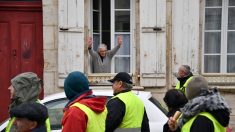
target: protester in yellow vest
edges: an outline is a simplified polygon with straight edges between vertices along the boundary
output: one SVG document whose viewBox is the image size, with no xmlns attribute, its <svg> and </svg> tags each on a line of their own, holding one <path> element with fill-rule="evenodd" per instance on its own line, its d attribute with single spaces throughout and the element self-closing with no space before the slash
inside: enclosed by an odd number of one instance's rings
<svg viewBox="0 0 235 132">
<path fill-rule="evenodd" d="M 92 95 L 92 90 L 89 89 L 89 84 L 88 80 L 83 73 L 79 72 L 80 71 L 76 71 L 69 74 L 64 83 L 64 89 L 66 96 L 69 100 L 67 104 L 64 109 L 64 115 L 62 119 L 62 132 L 104 132 L 105 130 L 105 120 L 107 115 L 107 111 L 105 105 L 107 100 L 106 97 L 99 97 Z"/>
<path fill-rule="evenodd" d="M 36 102 L 25 102 L 15 107 L 10 110 L 10 116 L 15 117 L 15 123 L 17 130 L 17 132 L 46 132 L 45 122 L 48 117 L 48 112 L 46 106 Z"/>
<path fill-rule="evenodd" d="M 42 89 L 41 85 L 41 81 L 40 79 L 35 73 L 31 72 L 26 72 L 18 75 L 11 80 L 11 86 L 7 89 L 9 89 L 10 93 L 11 102 L 9 106 L 9 111 L 13 108 L 23 103 L 28 102 L 39 102 L 38 97 L 39 99 L 39 94 L 41 93 Z M 16 126 L 14 125 L 15 117 L 11 117 L 8 124 L 6 128 L 6 132 L 8 132 L 15 131 L 16 127 L 15 129 Z M 48 132 L 50 132 L 51 131 L 49 117 L 46 121 L 46 128 Z"/>
<path fill-rule="evenodd" d="M 108 101 L 107 105 L 108 113 L 106 121 L 106 132 L 120 131 L 125 132 L 125 131 L 132 132 L 149 132 L 149 121 L 142 100 L 133 93 L 131 92 L 132 86 L 133 85 L 131 76 L 128 73 L 124 72 L 119 72 L 113 79 L 109 80 L 109 81 L 113 83 L 112 87 L 113 89 L 114 97 L 110 100 Z"/>
<path fill-rule="evenodd" d="M 176 130 L 178 126 L 181 128 L 181 132 L 226 132 L 226 127 L 228 126 L 229 122 L 229 117 L 231 112 L 229 107 L 222 96 L 220 94 L 216 88 L 209 90 L 208 85 L 208 83 L 204 77 L 200 76 L 194 76 L 190 82 L 189 83 L 186 89 L 186 96 L 189 100 L 187 104 L 180 110 L 182 114 L 178 121 L 177 121 L 171 117 L 169 119 L 168 124 L 170 128 L 172 131 Z"/>
<path fill-rule="evenodd" d="M 179 90 L 185 94 L 185 89 L 187 86 L 187 85 L 192 78 L 193 74 L 192 74 L 190 66 L 186 65 L 181 65 L 178 70 L 178 74 L 177 72 L 176 76 L 178 80 L 178 84 L 177 82 L 175 89 Z"/>
</svg>

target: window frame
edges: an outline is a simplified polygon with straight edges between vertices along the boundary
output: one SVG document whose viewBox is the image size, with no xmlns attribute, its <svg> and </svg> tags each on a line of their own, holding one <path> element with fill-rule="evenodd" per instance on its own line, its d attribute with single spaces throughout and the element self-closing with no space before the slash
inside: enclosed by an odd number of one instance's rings
<svg viewBox="0 0 235 132">
<path fill-rule="evenodd" d="M 117 55 L 116 53 L 112 59 L 111 66 L 111 71 L 112 73 L 116 73 L 115 70 L 115 58 L 128 57 L 130 58 L 130 72 L 128 73 L 135 73 L 135 56 L 134 43 L 135 20 L 135 0 L 130 0 L 130 8 L 128 9 L 115 9 L 115 0 L 111 0 L 111 49 L 115 47 L 115 43 L 118 43 L 115 40 L 115 35 L 122 34 L 120 35 L 125 34 L 130 35 L 130 54 L 128 55 Z M 128 32 L 115 32 L 115 11 L 130 11 L 130 31 Z"/>
<path fill-rule="evenodd" d="M 204 1 L 203 10 L 203 14 L 202 12 L 203 17 L 202 32 L 202 73 L 207 74 L 235 74 L 235 73 L 228 73 L 227 70 L 227 56 L 230 55 L 235 55 L 235 53 L 228 53 L 227 50 L 228 42 L 227 44 L 228 31 L 232 31 L 230 30 L 228 30 L 228 11 L 229 7 L 235 7 L 235 6 L 229 6 L 229 0 L 222 0 L 222 4 L 223 5 L 219 6 L 206 7 L 206 1 Z M 217 8 L 220 7 L 222 8 L 221 19 L 221 29 L 219 30 L 206 30 L 205 27 L 205 23 L 206 9 L 209 8 Z M 216 31 L 220 31 L 221 36 L 220 49 L 220 53 L 205 53 L 205 33 L 208 32 L 213 32 Z M 205 72 L 205 56 L 207 55 L 220 55 L 220 71 L 218 72 Z"/>
<path fill-rule="evenodd" d="M 114 32 L 115 28 L 115 23 L 114 18 L 115 20 L 114 8 L 115 0 L 111 0 L 110 5 L 110 16 L 111 20 L 110 21 L 111 29 L 110 34 L 111 32 L 110 39 L 110 49 L 114 48 L 116 43 L 115 36 L 117 34 L 129 34 L 130 36 L 130 54 L 128 55 L 119 55 L 115 54 L 112 59 L 111 64 L 111 73 L 104 74 L 106 75 L 110 74 L 111 75 L 116 74 L 115 69 L 115 58 L 120 57 L 129 57 L 130 59 L 130 72 L 129 72 L 130 74 L 135 73 L 136 66 L 135 64 L 136 58 L 135 43 L 134 45 L 135 39 L 134 40 L 135 32 L 135 5 L 136 0 L 130 0 L 130 9 L 128 9 L 130 12 L 130 32 Z M 102 10 L 98 11 L 100 12 L 99 17 L 100 15 L 100 21 L 99 26 L 100 24 L 100 29 L 99 33 L 94 33 L 93 30 L 93 11 L 94 13 L 93 4 L 93 0 L 90 0 L 90 10 L 90 14 L 88 27 L 90 28 L 89 34 L 93 36 L 95 34 L 99 34 L 100 36 L 100 44 L 102 41 L 101 42 L 102 38 L 101 32 L 102 26 L 102 19 L 101 21 L 102 15 Z M 91 70 L 91 62 L 88 62 L 88 67 L 89 65 L 88 72 L 88 76 L 92 76 L 99 75 L 99 73 L 93 73 Z M 102 0 L 99 0 L 99 6 L 101 10 L 101 4 Z M 117 9 L 120 10 L 127 10 L 125 9 Z M 89 58 L 90 58 L 89 54 L 88 57 Z M 122 47 L 124 45 L 123 43 Z"/>
<path fill-rule="evenodd" d="M 101 4 L 101 0 L 99 0 L 99 9 L 97 10 L 95 10 L 93 6 L 93 1 L 95 0 L 91 0 L 90 5 L 91 10 L 90 21 L 91 19 L 90 24 L 92 28 L 91 27 L 91 31 L 93 40 L 94 40 L 94 33 L 95 35 L 99 35 L 100 40 L 99 38 L 99 43 L 101 43 L 102 37 L 101 33 L 102 25 L 102 19 L 101 21 L 102 15 Z M 99 33 L 95 33 L 93 27 L 93 21 L 94 23 L 93 19 L 93 15 L 94 13 L 92 12 L 96 12 L 99 13 Z M 93 45 L 92 48 L 94 47 Z"/>
</svg>

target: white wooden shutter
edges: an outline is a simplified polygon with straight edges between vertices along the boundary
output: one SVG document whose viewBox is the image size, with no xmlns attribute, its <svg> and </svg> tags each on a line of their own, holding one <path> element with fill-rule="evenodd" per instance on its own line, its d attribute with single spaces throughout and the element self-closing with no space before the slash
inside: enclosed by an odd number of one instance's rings
<svg viewBox="0 0 235 132">
<path fill-rule="evenodd" d="M 58 37 L 58 66 L 59 86 L 63 86 L 64 79 L 68 74 L 69 73 L 73 71 L 79 71 L 84 72 L 84 0 L 59 0 L 59 21 L 58 28 L 59 32 Z"/>
<path fill-rule="evenodd" d="M 166 24 L 166 1 L 164 0 L 140 0 L 140 33 L 140 85 L 143 86 L 155 87 L 158 86 L 165 86 L 166 82 L 166 34 L 165 30 Z M 156 27 L 161 27 L 162 31 L 157 32 L 152 29 Z"/>
<path fill-rule="evenodd" d="M 173 0 L 173 4 L 172 12 L 173 16 L 172 21 L 173 25 L 171 26 L 173 27 L 172 32 L 172 48 L 173 46 L 172 54 L 172 68 L 173 72 L 177 72 L 180 65 L 189 65 L 194 73 L 198 72 L 199 66 L 199 36 L 199 17 L 200 17 L 199 13 L 200 7 L 199 8 L 200 1 L 198 0 L 190 0 L 192 1 L 184 0 Z M 173 85 L 175 85 L 177 81 L 175 77 L 173 76 L 172 75 L 174 82 L 173 80 Z"/>
</svg>

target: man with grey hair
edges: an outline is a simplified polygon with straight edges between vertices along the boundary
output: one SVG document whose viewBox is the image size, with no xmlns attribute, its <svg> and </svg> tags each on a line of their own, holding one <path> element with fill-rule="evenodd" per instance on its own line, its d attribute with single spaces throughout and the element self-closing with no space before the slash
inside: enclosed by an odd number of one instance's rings
<svg viewBox="0 0 235 132">
<path fill-rule="evenodd" d="M 106 120 L 106 132 L 121 131 L 128 131 L 135 132 L 140 131 L 145 132 L 149 132 L 149 122 L 145 109 L 144 105 L 141 99 L 131 92 L 132 86 L 133 85 L 131 76 L 128 73 L 124 72 L 119 72 L 113 79 L 109 80 L 109 81 L 114 84 L 112 86 L 114 97 L 109 100 L 106 107 L 107 107 L 108 112 Z"/>
<path fill-rule="evenodd" d="M 98 48 L 98 52 L 96 52 L 92 49 L 92 45 L 93 41 L 91 37 L 88 37 L 87 43 L 89 52 L 90 56 L 91 54 L 92 64 L 92 71 L 95 73 L 110 73 L 111 71 L 111 62 L 112 58 L 116 53 L 121 46 L 122 44 L 122 36 L 118 36 L 118 42 L 116 46 L 112 50 L 108 50 L 107 52 L 107 46 L 104 44 L 100 44 Z"/>
<path fill-rule="evenodd" d="M 207 80 L 202 76 L 193 76 L 186 89 L 186 96 L 189 101 L 188 102 L 180 111 L 182 113 L 179 119 L 177 120 L 172 117 L 169 118 L 168 123 L 169 126 L 172 132 L 180 128 L 182 132 L 226 132 L 226 127 L 228 126 L 230 118 L 230 114 L 231 110 L 229 106 L 225 100 L 220 94 L 218 90 L 216 88 L 212 89 L 209 89 Z"/>
<path fill-rule="evenodd" d="M 192 78 L 193 74 L 192 74 L 190 66 L 186 65 L 181 65 L 178 70 L 178 74 L 177 72 L 176 76 L 178 80 L 178 84 L 177 82 L 175 89 L 179 90 L 185 94 L 185 89 Z"/>
</svg>

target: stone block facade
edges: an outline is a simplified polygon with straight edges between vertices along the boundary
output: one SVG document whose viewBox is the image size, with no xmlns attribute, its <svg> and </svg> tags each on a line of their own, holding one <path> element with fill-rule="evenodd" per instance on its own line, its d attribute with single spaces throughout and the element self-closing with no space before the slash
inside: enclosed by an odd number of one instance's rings
<svg viewBox="0 0 235 132">
<path fill-rule="evenodd" d="M 59 92 L 60 92 L 64 90 L 58 86 L 58 79 L 59 81 L 58 74 L 58 35 L 59 31 L 58 26 L 58 0 L 42 0 L 43 6 L 43 40 L 44 60 L 44 88 L 44 92 L 45 96 L 48 95 Z M 230 92 L 222 92 L 222 94 L 231 107 L 232 109 L 231 119 L 231 123 L 230 123 L 233 128 L 234 131 L 235 127 L 235 117 L 234 113 L 235 103 L 234 93 Z M 145 91 L 151 91 L 155 97 L 159 100 L 164 107 L 166 107 L 162 99 L 163 99 L 164 96 L 166 91 L 166 88 L 145 88 Z"/>
<path fill-rule="evenodd" d="M 57 84 L 58 84 L 58 58 L 58 0 L 44 0 L 42 1 L 43 5 L 43 42 L 44 62 L 44 92 L 45 96 L 48 95 L 59 92 L 63 91 L 63 89 L 59 88 Z"/>
</svg>

